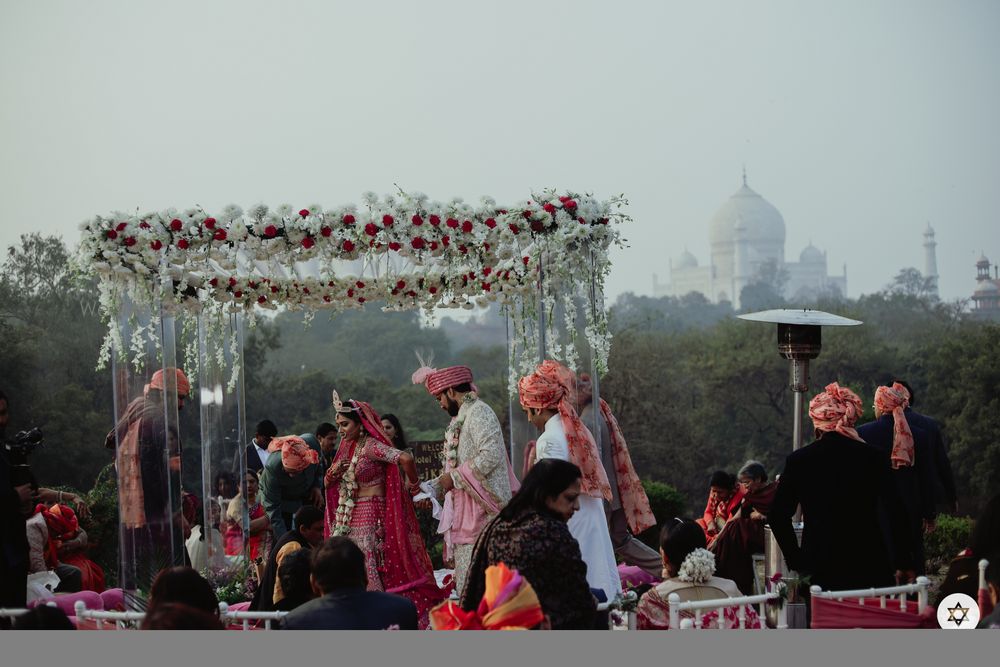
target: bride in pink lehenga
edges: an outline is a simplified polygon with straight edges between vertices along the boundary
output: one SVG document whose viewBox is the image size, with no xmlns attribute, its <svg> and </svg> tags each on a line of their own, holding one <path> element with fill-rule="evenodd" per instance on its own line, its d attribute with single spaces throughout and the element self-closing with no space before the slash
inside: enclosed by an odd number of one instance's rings
<svg viewBox="0 0 1000 667">
<path fill-rule="evenodd" d="M 353 400 L 342 402 L 334 391 L 334 406 L 337 412 L 336 421 L 342 438 L 335 458 L 325 475 L 326 503 L 325 536 L 345 535 L 351 538 L 365 554 L 368 589 L 401 595 L 413 601 L 417 609 L 420 629 L 428 627 L 428 611 L 448 596 L 437 586 L 432 566 L 423 542 L 409 491 L 415 491 L 419 484 L 413 455 L 395 448 L 383 429 L 380 417 L 369 404 Z M 400 464 L 408 477 L 404 490 Z"/>
</svg>

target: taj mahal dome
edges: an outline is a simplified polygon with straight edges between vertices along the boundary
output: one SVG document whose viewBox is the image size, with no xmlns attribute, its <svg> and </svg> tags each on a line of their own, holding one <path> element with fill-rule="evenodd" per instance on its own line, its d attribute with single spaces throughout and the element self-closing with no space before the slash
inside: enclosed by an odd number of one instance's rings
<svg viewBox="0 0 1000 667">
<path fill-rule="evenodd" d="M 659 283 L 657 274 L 653 276 L 653 293 L 655 297 L 685 295 L 692 292 L 700 292 L 711 302 L 731 301 L 738 309 L 741 290 L 756 279 L 763 267 L 771 262 L 788 274 L 783 296 L 791 302 L 812 300 L 820 294 L 835 292 L 846 295 L 846 264 L 840 277 L 828 275 L 827 254 L 809 243 L 800 253 L 797 262 L 787 262 L 785 256 L 786 229 L 784 219 L 778 209 L 748 186 L 744 170 L 742 187 L 721 206 L 709 222 L 710 258 L 708 264 L 700 264 L 695 256 L 686 250 L 669 262 L 669 283 Z"/>
</svg>

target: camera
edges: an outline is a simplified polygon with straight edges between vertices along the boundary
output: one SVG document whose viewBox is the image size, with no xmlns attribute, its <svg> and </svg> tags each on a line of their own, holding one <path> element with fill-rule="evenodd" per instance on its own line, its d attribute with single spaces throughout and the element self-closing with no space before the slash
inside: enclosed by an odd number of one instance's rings
<svg viewBox="0 0 1000 667">
<path fill-rule="evenodd" d="M 12 486 L 19 486 L 30 483 L 35 490 L 39 487 L 30 467 L 29 457 L 36 447 L 44 445 L 44 435 L 38 426 L 27 431 L 18 432 L 13 439 L 3 443 L 3 447 L 9 452 L 9 459 L 11 470 L 11 476 Z"/>
</svg>

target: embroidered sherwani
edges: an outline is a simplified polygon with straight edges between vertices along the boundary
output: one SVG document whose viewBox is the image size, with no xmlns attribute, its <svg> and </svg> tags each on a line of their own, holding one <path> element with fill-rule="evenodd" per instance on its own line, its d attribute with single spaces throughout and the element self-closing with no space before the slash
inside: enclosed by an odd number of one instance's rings
<svg viewBox="0 0 1000 667">
<path fill-rule="evenodd" d="M 455 561 L 455 582 L 457 592 L 463 590 L 471 561 L 473 547 L 481 530 L 510 499 L 516 483 L 505 449 L 501 426 L 495 413 L 484 401 L 477 400 L 462 402 L 458 415 L 453 420 L 446 433 L 445 454 L 445 472 L 450 475 L 455 488 L 446 494 L 439 532 L 444 533 L 446 547 Z M 454 462 L 447 461 L 447 451 L 454 447 L 454 433 L 458 431 L 457 456 Z"/>
</svg>

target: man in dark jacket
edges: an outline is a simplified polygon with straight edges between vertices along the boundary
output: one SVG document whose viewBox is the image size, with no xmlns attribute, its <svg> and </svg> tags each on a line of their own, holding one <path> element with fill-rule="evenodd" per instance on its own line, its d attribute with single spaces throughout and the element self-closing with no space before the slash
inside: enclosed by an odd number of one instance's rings
<svg viewBox="0 0 1000 667">
<path fill-rule="evenodd" d="M 907 382 L 894 378 L 893 384 L 897 383 L 903 386 L 908 393 L 908 404 L 904 411 L 908 423 L 925 431 L 931 452 L 928 459 L 933 471 L 932 480 L 934 484 L 935 500 L 937 504 L 942 506 L 949 512 L 957 514 L 958 508 L 956 487 L 946 445 L 943 438 L 940 424 L 935 420 L 912 409 L 915 402 L 913 390 Z M 933 523 L 927 527 L 933 529 Z"/>
<path fill-rule="evenodd" d="M 893 585 L 893 568 L 908 572 L 913 566 L 903 519 L 903 512 L 891 475 L 888 457 L 862 441 L 853 427 L 862 412 L 861 401 L 852 391 L 833 383 L 810 402 L 809 414 L 815 426 L 817 440 L 788 456 L 767 518 L 789 568 L 811 578 L 811 583 L 827 590 L 843 590 Z M 891 522 L 896 562 L 891 564 L 877 518 L 880 499 L 886 505 Z M 797 542 L 790 522 L 799 504 L 802 508 L 804 525 L 801 547 Z"/>
<path fill-rule="evenodd" d="M 257 424 L 254 437 L 246 446 L 243 454 L 246 470 L 253 470 L 259 474 L 270 457 L 268 447 L 272 439 L 277 436 L 277 430 L 275 424 L 270 420 L 265 419 Z M 238 476 L 241 474 L 239 457 L 237 456 L 233 463 L 233 473 Z"/>
<path fill-rule="evenodd" d="M 348 537 L 337 536 L 329 539 L 316 549 L 312 558 L 312 584 L 315 592 L 321 596 L 293 610 L 282 620 L 282 628 L 294 630 L 383 630 L 387 629 L 416 630 L 418 626 L 416 607 L 411 601 L 403 597 L 382 592 L 366 590 L 367 578 L 363 553 Z"/>
<path fill-rule="evenodd" d="M 935 475 L 928 436 L 924 430 L 909 423 L 903 409 L 907 403 L 908 391 L 902 385 L 895 383 L 891 386 L 880 386 L 875 390 L 875 420 L 856 429 L 863 440 L 877 449 L 892 460 L 891 476 L 905 511 L 905 522 L 917 575 L 924 575 L 924 553 L 923 542 L 924 526 L 933 525 L 936 517 L 935 502 Z M 880 519 L 890 556 L 893 552 L 888 519 L 885 508 L 880 509 Z"/>
</svg>

